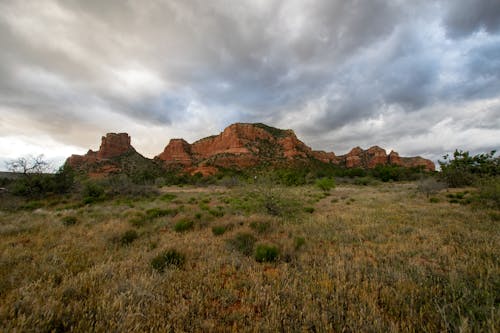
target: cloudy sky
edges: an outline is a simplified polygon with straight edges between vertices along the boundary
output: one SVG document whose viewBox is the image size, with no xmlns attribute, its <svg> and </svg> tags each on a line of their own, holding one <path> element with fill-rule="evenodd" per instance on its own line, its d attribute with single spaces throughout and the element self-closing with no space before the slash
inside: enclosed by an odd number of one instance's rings
<svg viewBox="0 0 500 333">
<path fill-rule="evenodd" d="M 190 142 L 221 131 L 233 122 L 262 122 L 275 127 L 294 129 L 300 139 L 314 148 L 343 154 L 355 146 L 367 147 L 378 145 L 406 156 L 420 155 L 435 160 L 458 147 L 476 153 L 500 148 L 500 0 L 407 1 L 403 0 L 275 0 L 145 0 L 141 1 L 109 0 L 0 0 L 0 168 L 4 167 L 3 161 L 29 154 L 43 154 L 57 164 L 73 153 L 84 154 L 89 148 L 97 149 L 102 135 L 108 132 L 128 132 L 136 149 L 149 158 L 160 153 L 171 138 L 182 137 Z"/>
</svg>

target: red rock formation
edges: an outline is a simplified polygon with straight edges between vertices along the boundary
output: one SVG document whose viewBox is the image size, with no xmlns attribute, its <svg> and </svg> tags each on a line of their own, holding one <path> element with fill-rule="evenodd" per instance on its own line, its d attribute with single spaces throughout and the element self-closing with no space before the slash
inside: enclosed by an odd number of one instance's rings
<svg viewBox="0 0 500 333">
<path fill-rule="evenodd" d="M 400 157 L 398 153 L 392 150 L 391 151 L 388 156 L 388 160 L 389 164 L 393 165 L 402 166 L 401 158 Z"/>
<path fill-rule="evenodd" d="M 293 130 L 283 130 L 267 126 L 263 124 L 250 124 L 236 123 L 226 128 L 222 133 L 199 140 L 191 144 L 182 139 L 172 139 L 161 154 L 154 158 L 163 162 L 163 166 L 180 166 L 183 171 L 189 174 L 195 174 L 199 172 L 206 176 L 215 174 L 219 168 L 232 168 L 243 169 L 248 168 L 261 164 L 279 166 L 289 166 L 298 161 L 302 166 L 314 160 L 344 166 L 348 168 L 373 168 L 379 165 L 397 165 L 405 167 L 423 166 L 427 170 L 434 170 L 434 164 L 430 161 L 420 157 L 408 158 L 401 157 L 392 150 L 388 156 L 385 150 L 377 146 L 364 150 L 359 147 L 355 147 L 345 155 L 337 156 L 332 152 L 314 151 L 297 138 Z M 151 168 L 150 161 L 137 153 L 130 143 L 130 136 L 125 133 L 108 133 L 102 140 L 100 148 L 97 152 L 90 150 L 84 156 L 74 155 L 68 158 L 67 163 L 75 168 L 96 176 L 120 172 L 127 169 L 131 158 L 137 163 L 145 163 Z M 115 158 L 131 152 L 136 154 L 127 155 L 127 159 L 117 159 Z"/>
<path fill-rule="evenodd" d="M 415 167 L 424 167 L 425 170 L 430 171 L 435 171 L 435 164 L 431 161 L 427 159 L 425 159 L 419 156 L 415 157 L 402 157 L 401 159 L 403 168 L 404 167 L 408 167 L 406 168 Z"/>
<path fill-rule="evenodd" d="M 353 148 L 348 154 L 339 156 L 338 159 L 348 168 L 353 168 L 357 167 L 362 168 L 374 168 L 378 165 L 387 165 L 387 164 L 406 167 L 410 167 L 423 166 L 428 171 L 434 171 L 435 167 L 432 161 L 419 157 L 412 157 L 410 158 L 400 157 L 397 152 L 391 151 L 389 155 L 387 155 L 385 150 L 377 146 L 374 146 L 365 151 L 359 147 Z"/>
<path fill-rule="evenodd" d="M 336 156 L 333 152 L 317 151 L 312 151 L 312 155 L 315 159 L 319 160 L 324 163 L 329 163 L 338 164 L 338 160 Z"/>
<path fill-rule="evenodd" d="M 169 143 L 161 154 L 156 157 L 163 161 L 164 161 L 168 164 L 180 164 L 186 166 L 190 166 L 193 164 L 193 160 L 192 156 L 191 147 L 185 140 L 181 139 L 171 139 Z"/>
<path fill-rule="evenodd" d="M 101 140 L 101 145 L 99 150 L 97 153 L 97 159 L 107 159 L 119 156 L 130 151 L 135 151 L 131 144 L 131 140 L 130 136 L 126 133 L 109 133 L 103 136 Z"/>
<path fill-rule="evenodd" d="M 347 168 L 352 168 L 363 167 L 362 158 L 364 152 L 360 147 L 354 147 L 348 154 L 344 155 L 345 157 L 345 164 Z"/>
<path fill-rule="evenodd" d="M 373 168 L 378 165 L 386 165 L 388 162 L 388 158 L 385 150 L 377 146 L 374 146 L 370 148 L 364 153 L 366 153 L 367 167 L 369 168 Z"/>
<path fill-rule="evenodd" d="M 110 159 L 121 156 L 124 154 L 136 151 L 131 145 L 131 141 L 130 136 L 126 133 L 109 133 L 101 138 L 101 144 L 98 151 L 89 150 L 85 155 L 72 155 L 67 159 L 66 163 L 75 169 L 86 171 L 90 177 L 97 178 L 104 177 L 113 173 L 118 173 L 122 171 L 122 169 Z"/>
</svg>

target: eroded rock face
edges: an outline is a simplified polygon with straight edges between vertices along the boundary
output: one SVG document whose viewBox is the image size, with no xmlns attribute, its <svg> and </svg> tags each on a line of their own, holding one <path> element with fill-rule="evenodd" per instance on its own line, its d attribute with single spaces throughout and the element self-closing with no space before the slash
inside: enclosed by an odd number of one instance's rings
<svg viewBox="0 0 500 333">
<path fill-rule="evenodd" d="M 435 169 L 435 164 L 431 161 L 427 159 L 418 156 L 416 157 L 403 157 L 401 158 L 402 166 L 410 168 L 411 167 L 416 167 L 423 166 L 425 170 L 430 171 L 434 171 Z"/>
<path fill-rule="evenodd" d="M 171 139 L 169 143 L 161 154 L 156 157 L 168 164 L 180 164 L 186 166 L 191 166 L 193 163 L 193 161 L 191 149 L 191 145 L 183 139 Z"/>
<path fill-rule="evenodd" d="M 131 140 L 130 136 L 126 133 L 109 133 L 101 138 L 101 145 L 99 150 L 97 153 L 97 158 L 102 159 L 107 159 L 119 156 L 130 151 L 136 151 L 131 145 Z"/>
<path fill-rule="evenodd" d="M 73 155 L 67 159 L 67 163 L 76 169 L 83 170 L 91 175 L 100 176 L 119 172 L 128 169 L 128 165 L 140 163 L 147 166 L 163 168 L 173 166 L 175 170 L 180 170 L 190 174 L 202 173 L 204 176 L 216 174 L 220 168 L 229 169 L 244 169 L 264 164 L 271 166 L 287 167 L 298 161 L 302 165 L 315 161 L 334 164 L 351 168 L 374 168 L 378 165 L 397 165 L 405 167 L 423 166 L 427 170 L 432 171 L 435 167 L 433 162 L 420 157 L 400 157 L 398 153 L 391 151 L 388 156 L 385 150 L 377 146 L 364 150 L 359 147 L 354 147 L 348 154 L 337 156 L 332 152 L 314 151 L 297 138 L 293 130 L 282 130 L 262 124 L 252 124 L 236 123 L 226 128 L 222 133 L 199 140 L 191 144 L 182 139 L 171 139 L 162 153 L 155 157 L 155 161 L 148 160 L 134 150 L 131 144 L 130 136 L 126 133 L 109 133 L 102 138 L 99 151 L 90 150 L 84 155 Z M 121 158 L 125 154 L 125 159 Z"/>
<path fill-rule="evenodd" d="M 118 173 L 122 171 L 121 167 L 109 159 L 121 156 L 127 153 L 134 152 L 136 151 L 131 145 L 131 137 L 126 133 L 109 133 L 101 138 L 101 144 L 98 151 L 89 150 L 85 155 L 72 155 L 67 159 L 66 163 L 76 170 L 86 171 L 90 177 L 97 178 L 104 177 L 113 173 Z"/>
<path fill-rule="evenodd" d="M 391 151 L 388 156 L 389 162 L 389 164 L 393 165 L 397 165 L 402 166 L 402 162 L 400 157 L 398 153 L 392 150 Z"/>
<path fill-rule="evenodd" d="M 345 157 L 345 166 L 348 168 L 355 168 L 362 167 L 363 165 L 363 159 L 362 159 L 364 151 L 359 147 L 355 147 L 347 154 L 341 157 Z"/>
<path fill-rule="evenodd" d="M 349 168 L 367 168 L 369 169 L 374 168 L 378 165 L 393 165 L 407 167 L 414 167 L 423 166 L 428 171 L 435 171 L 435 164 L 431 161 L 420 157 L 400 157 L 397 152 L 391 151 L 389 155 L 387 155 L 385 150 L 377 146 L 373 146 L 367 150 L 363 150 L 362 148 L 358 147 L 353 148 L 348 154 L 339 156 L 336 158 L 341 161 L 339 162 Z"/>
</svg>

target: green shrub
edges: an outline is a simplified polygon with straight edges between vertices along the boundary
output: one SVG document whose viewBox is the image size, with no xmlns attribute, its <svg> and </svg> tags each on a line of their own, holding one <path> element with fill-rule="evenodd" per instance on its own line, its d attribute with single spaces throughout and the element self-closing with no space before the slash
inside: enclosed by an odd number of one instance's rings
<svg viewBox="0 0 500 333">
<path fill-rule="evenodd" d="M 443 156 L 444 161 L 437 161 L 439 162 L 441 169 L 440 177 L 451 187 L 459 187 L 471 185 L 478 179 L 491 176 L 493 177 L 500 174 L 500 158 L 495 156 L 496 151 L 490 151 L 492 152 L 470 156 L 468 151 L 455 150 L 452 158 L 448 155 Z"/>
<path fill-rule="evenodd" d="M 439 199 L 435 197 L 431 197 L 430 199 L 429 197 L 429 202 L 434 203 L 438 203 L 439 201 Z"/>
<path fill-rule="evenodd" d="M 315 210 L 313 207 L 304 207 L 304 212 L 312 214 Z"/>
<path fill-rule="evenodd" d="M 500 210 L 500 177 L 496 177 L 487 181 L 483 181 L 479 186 L 479 189 L 477 197 L 477 202 L 482 206 Z"/>
<path fill-rule="evenodd" d="M 278 260 L 280 252 L 278 247 L 273 245 L 263 244 L 261 244 L 257 246 L 255 250 L 254 257 L 257 262 L 274 262 Z"/>
<path fill-rule="evenodd" d="M 120 244 L 125 246 L 130 244 L 139 237 L 138 233 L 134 230 L 129 230 L 125 232 L 124 232 L 120 238 Z"/>
<path fill-rule="evenodd" d="M 148 209 L 146 212 L 146 217 L 149 219 L 153 219 L 165 216 L 173 216 L 177 215 L 178 211 L 177 209 L 167 209 L 155 208 L 151 208 L 153 209 Z"/>
<path fill-rule="evenodd" d="M 252 234 L 248 233 L 238 233 L 235 237 L 235 238 L 228 240 L 228 244 L 234 249 L 243 254 L 248 256 L 252 254 L 254 246 L 257 240 Z"/>
<path fill-rule="evenodd" d="M 231 224 L 227 224 L 225 225 L 217 225 L 212 227 L 212 233 L 216 236 L 222 235 L 227 231 L 231 229 L 232 229 L 233 225 Z"/>
<path fill-rule="evenodd" d="M 220 206 L 218 206 L 214 209 L 209 209 L 209 213 L 215 217 L 222 217 L 224 216 L 224 212 L 222 207 Z"/>
<path fill-rule="evenodd" d="M 299 250 L 301 247 L 305 245 L 305 238 L 303 237 L 295 237 L 294 240 L 294 246 L 295 250 Z"/>
<path fill-rule="evenodd" d="M 194 225 L 194 223 L 192 220 L 185 218 L 175 223 L 174 227 L 174 231 L 177 232 L 183 232 L 192 229 Z"/>
<path fill-rule="evenodd" d="M 148 219 L 145 214 L 141 213 L 136 213 L 131 219 L 130 217 L 129 223 L 133 226 L 137 227 L 141 227 L 145 224 Z"/>
<path fill-rule="evenodd" d="M 62 218 L 62 221 L 63 225 L 68 226 L 75 225 L 77 222 L 77 218 L 74 216 L 66 216 Z"/>
<path fill-rule="evenodd" d="M 174 249 L 170 249 L 158 255 L 151 260 L 151 264 L 152 268 L 159 272 L 164 272 L 165 268 L 170 267 L 174 267 L 181 268 L 184 266 L 186 259 L 185 255 L 178 251 Z"/>
<path fill-rule="evenodd" d="M 359 185 L 366 186 L 370 185 L 373 181 L 370 177 L 357 177 L 359 178 L 355 178 L 354 183 L 355 185 Z"/>
<path fill-rule="evenodd" d="M 21 206 L 20 208 L 26 210 L 34 210 L 43 207 L 43 203 L 39 201 L 29 201 Z"/>
<path fill-rule="evenodd" d="M 270 221 L 255 221 L 250 223 L 250 227 L 258 233 L 262 234 L 268 231 L 272 228 L 272 225 Z"/>
<path fill-rule="evenodd" d="M 324 177 L 326 178 L 321 178 L 316 180 L 315 185 L 320 189 L 323 191 L 327 192 L 331 190 L 331 189 L 335 187 L 335 182 L 333 178 L 328 178 Z"/>
<path fill-rule="evenodd" d="M 104 188 L 100 185 L 96 183 L 92 182 L 89 182 L 85 184 L 85 185 L 82 192 L 83 202 L 85 204 L 91 204 L 96 202 L 101 201 L 105 198 L 105 192 Z"/>
<path fill-rule="evenodd" d="M 163 195 L 159 198 L 162 200 L 165 201 L 169 202 L 167 201 L 171 201 L 176 198 L 177 198 L 177 195 L 169 193 L 167 193 Z"/>
</svg>

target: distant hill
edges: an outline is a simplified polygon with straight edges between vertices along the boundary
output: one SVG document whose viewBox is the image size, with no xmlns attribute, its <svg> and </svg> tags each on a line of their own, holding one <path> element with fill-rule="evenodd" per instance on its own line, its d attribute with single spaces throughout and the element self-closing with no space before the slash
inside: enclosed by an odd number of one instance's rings
<svg viewBox="0 0 500 333">
<path fill-rule="evenodd" d="M 332 152 L 315 151 L 298 139 L 293 130 L 285 130 L 272 127 L 259 123 L 237 123 L 229 126 L 220 134 L 207 137 L 190 144 L 183 139 L 171 139 L 165 149 L 152 160 L 146 158 L 140 154 L 132 147 L 130 136 L 126 133 L 109 133 L 101 139 L 101 145 L 98 151 L 90 151 L 84 155 L 73 155 L 67 159 L 67 163 L 78 170 L 83 171 L 94 177 L 101 177 L 109 174 L 122 172 L 132 174 L 138 170 L 146 170 L 175 169 L 191 174 L 200 173 L 204 175 L 211 175 L 216 173 L 221 169 L 236 169 L 240 170 L 260 166 L 267 166 L 271 167 L 288 166 L 296 164 L 319 163 L 331 164 L 347 168 L 373 168 L 379 165 L 395 165 L 405 167 L 414 167 L 421 166 L 427 170 L 434 171 L 435 167 L 432 161 L 419 157 L 400 157 L 398 153 L 391 151 L 388 155 L 385 150 L 377 146 L 364 150 L 359 147 L 353 148 L 348 154 L 337 156 Z"/>
</svg>

